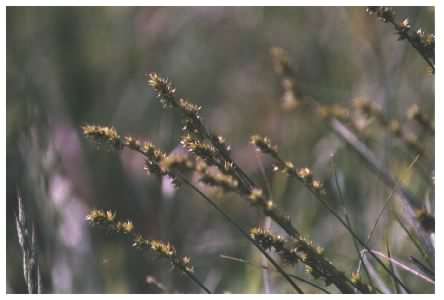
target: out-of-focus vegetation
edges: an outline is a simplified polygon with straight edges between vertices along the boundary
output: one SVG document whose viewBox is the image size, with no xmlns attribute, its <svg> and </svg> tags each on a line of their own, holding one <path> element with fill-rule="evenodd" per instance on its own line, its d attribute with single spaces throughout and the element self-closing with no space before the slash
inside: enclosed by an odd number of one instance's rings
<svg viewBox="0 0 444 300">
<path fill-rule="evenodd" d="M 405 132 L 416 135 L 426 154 L 409 168 L 416 155 L 398 139 L 381 129 L 374 118 L 362 118 L 360 125 L 366 134 L 365 143 L 397 180 L 413 194 L 429 212 L 434 212 L 434 187 L 426 179 L 434 176 L 434 139 L 405 115 L 414 103 L 433 121 L 434 111 L 434 79 L 421 56 L 406 41 L 398 41 L 393 28 L 367 15 L 364 7 L 334 8 L 273 7 L 237 8 L 198 7 L 176 8 L 109 8 L 7 7 L 7 290 L 12 293 L 27 292 L 15 220 L 19 189 L 36 233 L 43 292 L 72 293 L 117 293 L 200 292 L 193 282 L 161 260 L 133 249 L 117 236 L 89 227 L 84 217 L 93 208 L 117 210 L 120 219 L 131 219 L 145 238 L 171 241 L 179 253 L 192 257 L 196 275 L 211 291 L 237 293 L 294 292 L 278 273 L 267 272 L 251 265 L 220 257 L 224 255 L 245 259 L 257 265 L 266 263 L 260 254 L 197 195 L 186 188 L 174 190 L 168 180 L 145 175 L 143 158 L 128 150 L 117 152 L 100 150 L 83 138 L 80 126 L 91 123 L 114 126 L 120 133 L 151 141 L 168 153 L 182 151 L 178 144 L 182 124 L 177 114 L 164 110 L 147 84 L 145 74 L 154 71 L 170 78 L 181 95 L 202 106 L 201 117 L 207 126 L 224 137 L 231 146 L 233 158 L 256 182 L 267 189 L 300 231 L 325 249 L 325 256 L 349 276 L 356 271 L 359 260 L 351 237 L 340 223 L 301 185 L 273 171 L 272 161 L 249 145 L 249 137 L 257 133 L 270 136 L 282 155 L 300 167 L 309 166 L 333 196 L 331 206 L 342 213 L 343 207 L 337 188 L 342 192 L 353 229 L 365 240 L 391 192 L 326 125 L 325 121 L 302 109 L 289 113 L 282 109 L 280 82 L 274 71 L 269 49 L 276 46 L 286 49 L 297 87 L 303 97 L 310 97 L 322 104 L 339 104 L 351 108 L 353 99 L 363 97 L 378 105 L 389 119 L 400 119 Z M 385 254 L 387 241 L 393 258 L 411 265 L 410 256 L 420 257 L 417 250 L 394 216 L 393 210 L 400 211 L 396 195 L 379 222 L 369 246 Z M 246 229 L 265 222 L 264 216 L 233 194 L 227 194 L 216 202 Z M 434 8 L 396 8 L 398 16 L 408 16 L 412 27 L 434 33 Z M 395 266 L 396 272 L 413 292 L 432 293 L 435 286 Z M 385 284 L 378 286 L 384 291 L 397 291 L 386 274 L 373 264 Z M 311 280 L 300 265 L 286 269 Z M 310 286 L 301 284 L 305 292 L 320 292 Z M 271 231 L 282 234 L 282 230 L 272 223 Z M 330 285 L 329 292 L 338 292 Z"/>
</svg>

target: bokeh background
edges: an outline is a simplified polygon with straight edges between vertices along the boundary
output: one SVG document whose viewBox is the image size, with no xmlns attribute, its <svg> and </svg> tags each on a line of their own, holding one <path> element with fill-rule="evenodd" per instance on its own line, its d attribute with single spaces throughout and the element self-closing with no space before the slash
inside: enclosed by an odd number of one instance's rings
<svg viewBox="0 0 444 300">
<path fill-rule="evenodd" d="M 162 292 L 145 279 L 151 275 L 173 293 L 200 293 L 187 277 L 171 269 L 168 262 L 139 252 L 117 237 L 88 226 L 84 218 L 91 208 L 113 209 L 122 219 L 130 219 L 147 238 L 167 240 L 173 243 L 180 254 L 191 256 L 198 277 L 218 293 L 292 292 L 291 287 L 277 275 L 249 265 L 222 259 L 220 255 L 240 257 L 256 264 L 263 263 L 260 254 L 198 196 L 185 188 L 173 191 L 169 182 L 144 174 L 142 157 L 125 150 L 121 153 L 101 151 L 82 136 L 80 126 L 88 123 L 114 126 L 121 133 L 152 141 L 167 152 L 177 151 L 181 125 L 178 114 L 163 109 L 146 83 L 145 73 L 155 71 L 173 80 L 179 94 L 202 106 L 203 121 L 231 144 L 234 158 L 256 181 L 271 191 L 275 201 L 285 208 L 299 230 L 323 247 L 330 261 L 349 274 L 357 268 L 358 259 L 351 239 L 342 226 L 299 184 L 273 172 L 271 162 L 256 152 L 247 140 L 254 133 L 268 135 L 279 146 L 283 156 L 294 161 L 296 166 L 308 166 L 332 188 L 334 168 L 355 230 L 363 237 L 367 235 L 390 191 L 361 162 L 318 118 L 303 112 L 284 113 L 280 105 L 281 90 L 270 60 L 270 47 L 277 46 L 287 49 L 301 92 L 323 103 L 349 105 L 354 98 L 362 96 L 378 103 L 390 117 L 404 120 L 407 107 L 416 102 L 429 116 L 434 117 L 434 77 L 427 73 L 425 61 L 405 42 L 398 41 L 392 27 L 366 14 L 364 7 L 335 8 L 273 7 L 228 8 L 204 7 L 59 8 L 55 7 L 7 7 L 7 292 L 23 294 L 26 290 L 14 217 L 17 209 L 17 189 L 20 193 L 36 228 L 44 293 L 143 293 Z M 398 141 L 387 135 L 379 135 L 367 142 L 389 169 L 414 193 L 433 206 L 433 190 L 406 168 L 412 159 Z M 403 261 L 418 253 L 390 213 L 385 213 L 370 244 L 376 250 L 385 251 L 385 239 L 389 241 L 393 256 Z M 216 200 L 246 229 L 265 222 L 263 216 L 233 194 Z M 434 8 L 399 8 L 398 17 L 407 16 L 415 29 L 420 27 L 427 32 L 434 32 Z M 401 277 L 416 292 L 431 293 L 434 287 L 403 271 L 399 271 Z M 423 138 L 422 142 L 434 158 L 434 139 Z M 304 274 L 303 267 L 295 267 L 294 274 Z M 340 201 L 335 197 L 333 205 L 342 210 Z M 317 292 L 312 287 L 301 285 L 308 292 Z M 387 279 L 387 290 L 394 290 Z M 418 129 L 410 124 L 412 132 Z"/>
</svg>

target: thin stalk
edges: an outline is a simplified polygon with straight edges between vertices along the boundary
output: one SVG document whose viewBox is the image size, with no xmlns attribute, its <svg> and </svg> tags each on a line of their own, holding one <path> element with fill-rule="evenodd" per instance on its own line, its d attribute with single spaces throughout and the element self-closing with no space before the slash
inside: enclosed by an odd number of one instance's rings
<svg viewBox="0 0 444 300">
<path fill-rule="evenodd" d="M 193 273 L 188 271 L 188 270 L 183 269 L 182 271 L 196 284 L 203 289 L 206 293 L 211 294 L 213 293 L 196 277 Z"/>
<path fill-rule="evenodd" d="M 367 244 L 363 242 L 353 230 L 335 210 L 329 205 L 327 200 L 322 196 L 318 193 L 316 193 L 313 189 L 309 188 L 307 189 L 314 195 L 317 200 L 321 202 L 324 206 L 346 229 L 352 236 L 357 241 L 358 241 L 361 246 L 370 251 L 370 249 Z M 379 264 L 383 267 L 385 271 L 397 281 L 405 290 L 409 292 L 409 290 L 395 274 L 388 268 L 384 264 L 378 257 L 371 252 L 369 252 Z M 276 154 L 272 155 L 276 160 L 285 165 L 285 161 L 281 157 Z"/>
<path fill-rule="evenodd" d="M 369 169 L 375 173 L 386 185 L 395 190 L 403 201 L 409 222 L 413 225 L 415 230 L 420 238 L 422 243 L 425 245 L 427 253 L 430 257 L 434 257 L 434 248 L 430 240 L 429 235 L 424 230 L 416 218 L 415 211 L 416 210 L 421 208 L 418 200 L 409 192 L 400 186 L 397 186 L 397 182 L 381 164 L 377 161 L 372 152 L 362 143 L 358 140 L 356 136 L 347 129 L 342 123 L 335 119 L 332 119 L 330 124 L 335 133 L 350 146 L 353 151 L 358 154 L 361 159 L 365 162 Z"/>
<path fill-rule="evenodd" d="M 220 257 L 223 259 L 246 264 L 252 266 L 252 267 L 261 268 L 265 270 L 270 270 L 269 266 L 263 265 L 259 265 L 252 263 L 247 260 L 240 258 L 225 255 L 221 254 Z M 288 274 L 289 276 L 307 284 L 327 294 L 331 294 L 329 291 L 318 285 L 314 283 L 299 276 L 292 274 Z"/>
<path fill-rule="evenodd" d="M 424 272 L 428 274 L 433 280 L 435 279 L 435 275 L 434 271 L 430 269 L 421 262 L 416 258 L 412 256 L 409 257 L 412 262 L 413 263 Z"/>
<path fill-rule="evenodd" d="M 288 275 L 274 260 L 267 252 L 250 237 L 248 233 L 244 231 L 240 225 L 239 225 L 230 217 L 212 200 L 207 196 L 198 188 L 189 181 L 181 174 L 173 174 L 176 176 L 185 184 L 207 201 L 223 218 L 237 229 L 241 234 L 245 238 L 253 244 L 272 264 L 290 284 L 297 292 L 303 294 L 303 292 L 298 286 Z M 132 149 L 138 152 L 145 156 L 147 155 L 142 151 L 138 149 Z"/>
<path fill-rule="evenodd" d="M 336 211 L 334 211 L 322 197 L 317 197 L 324 205 L 340 222 L 348 231 L 356 241 L 358 241 L 360 245 L 370 252 L 369 252 L 373 257 L 384 269 L 387 273 L 391 276 L 409 293 L 411 293 L 410 291 L 400 279 L 388 268 L 385 265 L 373 252 L 371 252 L 369 247 L 364 243 L 344 220 L 340 217 Z"/>
<path fill-rule="evenodd" d="M 419 252 L 423 257 L 429 266 L 429 267 L 433 268 L 433 264 L 430 259 L 430 258 L 426 252 L 415 237 L 413 235 L 407 228 L 405 224 L 400 220 L 399 216 L 395 213 L 394 212 L 394 216 L 396 220 L 401 227 L 405 232 L 409 238 L 415 246 Z"/>
<path fill-rule="evenodd" d="M 368 258 L 365 254 L 368 252 L 367 250 L 363 249 L 361 255 L 366 262 L 367 265 L 369 269 L 369 271 L 372 275 L 372 276 L 375 280 L 375 282 L 378 286 L 378 290 L 385 294 L 392 294 L 393 292 L 387 287 L 385 283 L 381 278 Z"/>
<path fill-rule="evenodd" d="M 345 199 L 343 196 L 342 191 L 339 185 L 336 169 L 333 160 L 333 174 L 334 180 L 338 194 L 343 206 L 345 219 L 347 223 L 347 224 L 351 229 L 351 224 L 350 220 L 346 206 Z M 361 262 L 368 279 L 370 286 L 374 287 L 374 285 L 366 265 L 361 255 L 361 253 L 358 245 L 356 239 L 351 239 L 353 240 L 353 244 L 358 255 L 359 259 Z"/>
<path fill-rule="evenodd" d="M 430 67 L 431 67 L 433 75 L 435 72 L 435 65 L 431 61 L 423 52 L 417 45 L 414 41 L 412 37 L 407 33 L 408 34 L 403 35 L 407 40 L 412 47 L 417 50 L 417 51 Z M 393 20 L 395 19 L 389 19 L 389 21 L 395 28 L 395 29 L 399 31 L 401 29 L 399 24 L 398 24 Z"/>
<path fill-rule="evenodd" d="M 365 252 L 368 253 L 373 253 L 378 256 L 382 257 L 382 258 L 391 262 L 395 265 L 396 265 L 402 269 L 420 278 L 429 283 L 434 285 L 435 281 L 427 276 L 408 266 L 406 264 L 399 261 L 391 257 L 389 257 L 382 253 L 378 251 L 374 250 L 370 250 L 370 252 Z"/>
<path fill-rule="evenodd" d="M 38 294 L 42 293 L 42 287 L 41 274 L 39 265 L 37 239 L 34 226 L 29 213 L 23 202 L 20 191 L 17 191 L 17 198 L 18 204 L 17 213 L 15 217 L 17 234 L 22 256 L 22 264 L 24 277 L 27 288 L 29 294 Z"/>
<path fill-rule="evenodd" d="M 253 244 L 270 262 L 276 269 L 292 286 L 297 291 L 302 294 L 304 293 L 293 280 L 289 276 L 275 261 L 256 241 L 252 239 L 248 233 L 246 232 L 230 217 L 213 201 L 207 196 L 199 189 L 185 178 L 183 176 L 179 175 L 181 181 L 182 181 L 194 191 L 207 201 L 214 209 L 216 209 L 223 218 L 237 229 L 241 235 Z"/>
<path fill-rule="evenodd" d="M 393 284 L 395 288 L 396 293 L 399 294 L 400 294 L 401 289 L 399 285 L 396 281 L 393 280 Z M 387 238 L 386 241 L 386 249 L 388 257 L 390 258 L 391 256 L 388 240 Z M 395 273 L 395 270 L 392 262 L 389 259 L 389 266 L 391 270 Z"/>
<path fill-rule="evenodd" d="M 384 212 L 388 206 L 390 202 L 393 197 L 395 191 L 398 186 L 399 186 L 400 182 L 398 181 L 396 184 L 396 185 L 391 191 L 384 204 L 384 205 L 378 214 L 378 215 L 375 222 L 370 231 L 367 240 L 367 244 L 369 243 L 372 237 L 378 223 Z M 419 153 L 415 158 L 409 165 L 407 169 L 410 170 L 418 160 L 420 156 Z"/>
</svg>

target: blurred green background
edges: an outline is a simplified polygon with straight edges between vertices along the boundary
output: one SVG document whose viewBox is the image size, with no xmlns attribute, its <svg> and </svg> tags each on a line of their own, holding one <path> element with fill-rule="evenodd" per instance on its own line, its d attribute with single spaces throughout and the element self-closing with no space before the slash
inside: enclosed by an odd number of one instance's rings
<svg viewBox="0 0 444 300">
<path fill-rule="evenodd" d="M 177 151 L 181 125 L 178 114 L 163 109 L 146 83 L 145 74 L 154 71 L 173 80 L 179 94 L 202 106 L 203 121 L 232 145 L 233 157 L 257 182 L 271 190 L 275 201 L 285 208 L 299 230 L 326 249 L 326 256 L 337 266 L 349 274 L 357 269 L 357 257 L 350 236 L 300 184 L 273 173 L 270 160 L 258 154 L 248 142 L 249 136 L 256 133 L 267 135 L 279 146 L 283 156 L 294 161 L 296 166 L 309 166 L 331 188 L 333 161 L 355 230 L 365 238 L 390 191 L 313 115 L 299 112 L 288 114 L 281 111 L 279 100 L 281 93 L 269 54 L 271 46 L 287 49 L 300 91 L 324 103 L 349 105 L 354 97 L 362 96 L 378 103 L 391 118 L 405 119 L 406 109 L 415 102 L 430 116 L 434 116 L 434 77 L 427 74 L 425 61 L 406 42 L 398 41 L 392 27 L 366 14 L 364 7 L 333 8 L 275 7 L 226 8 L 216 7 L 99 7 L 7 7 L 7 292 L 26 293 L 14 217 L 19 189 L 36 227 L 39 245 L 39 259 L 45 293 L 139 293 L 160 292 L 146 281 L 146 276 L 153 276 L 171 292 L 188 293 L 200 292 L 187 277 L 171 269 L 167 262 L 139 252 L 117 237 L 86 225 L 85 216 L 91 208 L 113 209 L 122 219 L 131 219 L 146 238 L 167 240 L 174 244 L 180 254 L 191 256 L 198 277 L 216 292 L 246 293 L 291 292 L 291 287 L 274 273 L 264 274 L 259 268 L 219 258 L 221 254 L 244 258 L 256 264 L 263 263 L 260 254 L 198 196 L 185 188 L 172 192 L 169 182 L 144 174 L 142 157 L 125 150 L 120 153 L 101 151 L 82 137 L 80 126 L 88 123 L 113 126 L 121 133 L 152 141 L 167 152 Z M 433 199 L 433 191 L 406 169 L 412 158 L 406 155 L 398 141 L 388 136 L 379 136 L 368 143 L 392 172 L 421 199 Z M 417 253 L 391 215 L 386 212 L 371 243 L 372 248 L 385 252 L 384 239 L 389 240 L 393 256 L 404 261 Z M 264 217 L 236 196 L 227 195 L 217 201 L 246 229 L 264 222 Z M 420 27 L 427 32 L 434 32 L 434 8 L 397 8 L 398 17 L 407 16 L 415 29 Z M 434 287 L 403 271 L 399 271 L 404 281 L 416 292 L 433 292 Z M 434 158 L 434 139 L 423 139 L 424 144 Z M 303 267 L 297 266 L 292 272 L 303 275 Z M 308 292 L 317 292 L 312 287 L 301 285 Z M 342 209 L 337 198 L 334 207 Z"/>
</svg>

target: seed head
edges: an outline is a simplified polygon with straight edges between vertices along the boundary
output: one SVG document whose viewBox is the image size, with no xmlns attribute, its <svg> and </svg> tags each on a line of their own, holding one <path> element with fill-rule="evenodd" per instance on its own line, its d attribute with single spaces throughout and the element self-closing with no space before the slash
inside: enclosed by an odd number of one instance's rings
<svg viewBox="0 0 444 300">
<path fill-rule="evenodd" d="M 175 255 L 176 253 L 176 251 L 174 247 L 169 242 L 165 243 L 161 241 L 156 240 L 152 240 L 151 242 L 150 240 L 151 249 L 156 252 L 162 255 L 167 257 L 171 257 Z"/>
<path fill-rule="evenodd" d="M 222 188 L 225 191 L 236 191 L 238 187 L 238 181 L 231 176 L 229 175 L 224 174 L 220 172 L 207 172 L 201 177 L 200 181 L 211 186 L 218 187 Z"/>
<path fill-rule="evenodd" d="M 151 73 L 147 75 L 147 81 L 148 85 L 152 87 L 157 94 L 157 96 L 160 100 L 162 105 L 166 108 L 168 107 L 172 107 L 177 105 L 175 101 L 175 94 L 176 90 L 170 81 L 166 78 L 162 78 L 156 73 Z"/>
<path fill-rule="evenodd" d="M 268 211 L 272 211 L 274 209 L 275 205 L 273 201 L 269 200 L 265 203 L 265 209 Z"/>
<path fill-rule="evenodd" d="M 133 241 L 133 242 L 132 246 L 138 248 L 144 248 L 148 246 L 149 246 L 150 241 L 146 240 L 139 234 L 137 234 Z"/>
<path fill-rule="evenodd" d="M 185 134 L 187 135 L 182 136 L 180 143 L 184 146 L 184 148 L 191 152 L 192 152 L 203 159 L 207 161 L 211 161 L 215 156 L 216 152 L 216 150 L 211 144 L 205 143 L 202 142 L 196 139 L 191 135 L 189 134 Z"/>
<path fill-rule="evenodd" d="M 160 167 L 159 163 L 151 160 L 146 159 L 148 160 L 145 160 L 145 164 L 144 169 L 147 173 L 148 175 L 153 174 L 160 177 L 168 174 Z"/>
<path fill-rule="evenodd" d="M 250 237 L 261 245 L 264 249 L 269 250 L 273 247 L 276 237 L 269 231 L 259 227 L 255 227 L 250 230 Z"/>
<path fill-rule="evenodd" d="M 160 167 L 163 171 L 164 172 L 168 172 L 172 170 L 185 171 L 191 170 L 194 169 L 194 165 L 192 159 L 191 161 L 187 155 L 172 154 L 164 158 L 160 163 Z"/>
<path fill-rule="evenodd" d="M 179 101 L 178 105 L 186 115 L 194 117 L 198 117 L 198 113 L 199 113 L 202 107 L 198 105 L 194 104 L 183 98 L 180 98 Z"/>
<path fill-rule="evenodd" d="M 86 125 L 81 127 L 84 135 L 88 138 L 92 139 L 93 141 L 99 145 L 108 145 L 115 149 L 120 150 L 123 146 L 121 141 L 120 136 L 117 132 L 113 127 L 101 126 L 90 125 Z"/>
<path fill-rule="evenodd" d="M 187 256 L 183 256 L 185 257 L 181 257 L 180 260 L 181 265 L 183 266 L 185 270 L 192 273 L 194 270 L 194 268 L 191 262 L 191 258 Z"/>
<path fill-rule="evenodd" d="M 410 30 L 411 26 L 409 23 L 409 22 L 408 18 L 406 18 L 400 22 L 399 27 L 400 25 L 400 30 L 403 32 L 408 32 L 406 31 Z"/>
<path fill-rule="evenodd" d="M 128 220 L 129 221 L 123 222 L 117 222 L 116 227 L 116 231 L 125 234 L 129 234 L 133 232 L 134 226 L 132 222 Z"/>
<path fill-rule="evenodd" d="M 125 136 L 123 141 L 124 145 L 130 148 L 130 149 L 137 150 L 137 151 L 141 149 L 141 145 L 140 141 L 130 136 Z"/>
<path fill-rule="evenodd" d="M 323 185 L 322 184 L 319 180 L 313 180 L 312 185 L 312 186 L 315 190 L 319 190 L 322 189 Z"/>
<path fill-rule="evenodd" d="M 266 154 L 270 154 L 274 156 L 278 155 L 277 154 L 277 146 L 272 146 L 270 139 L 267 137 L 263 137 L 259 135 L 252 135 L 250 139 L 250 143 L 256 146 L 258 151 L 259 151 Z"/>
<path fill-rule="evenodd" d="M 375 6 L 369 6 L 366 10 L 369 15 L 376 14 L 379 19 L 384 22 L 393 22 L 395 14 L 394 10 L 390 7 L 380 6 L 379 7 Z"/>
<path fill-rule="evenodd" d="M 99 210 L 93 209 L 95 210 L 91 210 L 86 217 L 86 220 L 93 224 L 97 224 L 102 222 L 106 220 L 106 215 L 104 211 L 103 210 Z"/>
<path fill-rule="evenodd" d="M 262 189 L 257 188 L 253 188 L 250 193 L 248 197 L 251 203 L 252 204 L 254 205 L 260 202 L 264 201 L 264 194 Z"/>
<path fill-rule="evenodd" d="M 306 180 L 308 181 L 312 179 L 312 173 L 310 169 L 305 167 L 306 168 L 300 168 L 297 172 L 298 177 L 303 180 L 305 181 Z"/>
</svg>

